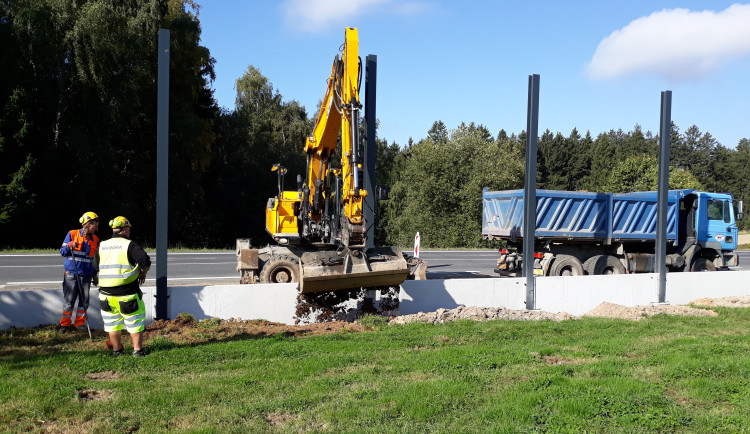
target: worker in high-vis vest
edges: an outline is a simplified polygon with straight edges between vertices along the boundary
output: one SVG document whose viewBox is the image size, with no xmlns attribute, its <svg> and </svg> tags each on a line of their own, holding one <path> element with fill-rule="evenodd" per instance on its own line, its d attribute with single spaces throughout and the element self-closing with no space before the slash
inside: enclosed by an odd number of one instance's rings
<svg viewBox="0 0 750 434">
<path fill-rule="evenodd" d="M 75 331 L 77 327 L 81 327 L 85 324 L 87 311 L 89 304 L 89 296 L 91 283 L 96 284 L 96 272 L 94 266 L 94 258 L 100 239 L 95 235 L 98 230 L 99 218 L 94 212 L 86 212 L 79 218 L 82 228 L 69 231 L 66 236 L 60 251 L 61 256 L 65 257 L 64 266 L 65 272 L 63 282 L 63 302 L 62 317 L 58 328 L 59 332 Z M 77 300 L 78 306 L 75 317 L 73 321 L 73 310 Z"/>
<path fill-rule="evenodd" d="M 112 238 L 101 243 L 95 257 L 94 264 L 98 272 L 101 311 L 105 332 L 108 332 L 114 356 L 119 356 L 125 353 L 121 338 L 123 328 L 129 332 L 133 346 L 133 356 L 138 357 L 147 355 L 142 345 L 142 333 L 145 328 L 145 308 L 140 287 L 145 280 L 146 274 L 151 265 L 151 261 L 147 253 L 136 243 L 130 240 L 132 227 L 127 218 L 119 216 L 109 222 L 113 232 Z"/>
</svg>

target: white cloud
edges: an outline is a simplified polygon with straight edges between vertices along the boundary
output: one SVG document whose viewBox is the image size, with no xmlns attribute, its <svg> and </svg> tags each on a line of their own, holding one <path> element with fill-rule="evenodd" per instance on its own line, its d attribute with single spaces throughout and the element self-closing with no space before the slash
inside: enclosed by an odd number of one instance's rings
<svg viewBox="0 0 750 434">
<path fill-rule="evenodd" d="M 604 79 L 636 73 L 649 73 L 672 79 L 682 80 L 706 77 L 732 59 L 750 55 L 750 5 L 734 4 L 722 12 L 708 11 L 695 12 L 685 9 L 663 10 L 635 20 L 623 28 L 615 31 L 599 44 L 587 68 L 588 72 L 592 77 Z"/>
<path fill-rule="evenodd" d="M 299 31 L 315 33 L 328 30 L 332 26 L 337 27 L 341 25 L 355 25 L 352 21 L 363 14 L 376 12 L 406 15 L 415 14 L 427 9 L 424 3 L 418 2 L 395 2 L 391 0 L 286 0 L 281 6 L 287 25 Z"/>
</svg>

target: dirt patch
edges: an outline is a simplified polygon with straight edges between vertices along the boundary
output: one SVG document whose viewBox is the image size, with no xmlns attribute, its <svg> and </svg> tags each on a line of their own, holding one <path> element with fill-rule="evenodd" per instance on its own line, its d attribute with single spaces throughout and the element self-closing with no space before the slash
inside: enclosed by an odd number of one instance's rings
<svg viewBox="0 0 750 434">
<path fill-rule="evenodd" d="M 416 314 L 398 316 L 390 319 L 389 324 L 406 324 L 415 322 L 424 323 L 443 323 L 457 320 L 466 319 L 478 321 L 497 320 L 550 320 L 559 321 L 576 318 L 574 316 L 566 313 L 552 313 L 540 311 L 522 310 L 513 310 L 502 307 L 496 308 L 474 307 L 468 307 L 460 306 L 453 309 L 439 309 L 434 312 L 420 312 Z"/>
<path fill-rule="evenodd" d="M 79 400 L 84 401 L 98 401 L 107 399 L 112 397 L 113 394 L 112 391 L 106 390 L 82 389 L 78 391 Z"/>
<path fill-rule="evenodd" d="M 123 378 L 122 375 L 114 371 L 103 371 L 105 372 L 90 373 L 85 376 L 88 379 L 96 381 L 111 380 L 115 380 Z"/>
<path fill-rule="evenodd" d="M 495 308 L 469 307 L 460 306 L 454 309 L 439 309 L 434 312 L 421 312 L 414 314 L 394 317 L 390 319 L 389 324 L 406 324 L 414 322 L 425 323 L 441 323 L 463 319 L 480 321 L 493 320 L 547 320 L 560 321 L 579 318 L 567 313 L 552 313 L 543 311 L 515 310 L 507 309 L 503 307 Z M 603 303 L 582 316 L 589 317 L 615 318 L 631 320 L 640 320 L 647 317 L 659 314 L 690 316 L 717 316 L 717 313 L 711 310 L 677 305 L 653 305 L 628 307 L 611 303 Z M 698 306 L 750 307 L 750 296 L 742 296 L 744 297 L 704 298 L 692 301 L 691 304 Z"/>
<path fill-rule="evenodd" d="M 543 356 L 542 359 L 545 363 L 552 365 L 577 365 L 582 364 L 589 363 L 592 361 L 587 359 L 575 358 L 565 358 L 557 356 Z"/>
<path fill-rule="evenodd" d="M 293 415 L 288 413 L 277 413 L 273 412 L 266 415 L 265 418 L 266 422 L 271 426 L 282 426 L 287 423 L 287 422 L 296 418 L 297 417 Z"/>
<path fill-rule="evenodd" d="M 585 314 L 584 316 L 589 317 L 617 318 L 631 320 L 640 320 L 647 317 L 659 314 L 690 316 L 717 316 L 718 314 L 711 310 L 693 308 L 688 306 L 670 305 L 656 305 L 628 307 L 611 303 L 603 303 Z"/>
<path fill-rule="evenodd" d="M 367 330 L 369 329 L 361 324 L 339 321 L 302 325 L 288 325 L 262 320 L 242 320 L 236 319 L 222 320 L 214 318 L 201 321 L 191 321 L 179 317 L 173 320 L 161 320 L 155 321 L 146 327 L 144 334 L 145 345 L 149 345 L 147 341 L 161 335 L 176 343 L 193 343 L 244 338 L 245 339 L 261 338 L 279 335 L 300 337 L 327 334 L 355 332 Z"/>
<path fill-rule="evenodd" d="M 719 307 L 724 307 L 745 308 L 750 307 L 750 296 L 729 296 L 731 297 L 715 298 L 702 298 L 691 301 L 690 304 L 698 306 Z"/>
</svg>

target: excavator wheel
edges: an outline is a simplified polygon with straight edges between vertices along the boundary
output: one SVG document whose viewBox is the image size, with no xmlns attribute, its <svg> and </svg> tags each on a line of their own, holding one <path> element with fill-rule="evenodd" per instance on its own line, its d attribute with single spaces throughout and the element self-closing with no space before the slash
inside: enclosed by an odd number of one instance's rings
<svg viewBox="0 0 750 434">
<path fill-rule="evenodd" d="M 297 261 L 287 256 L 274 256 L 269 259 L 262 268 L 260 275 L 260 283 L 286 283 L 299 282 L 299 265 Z"/>
</svg>

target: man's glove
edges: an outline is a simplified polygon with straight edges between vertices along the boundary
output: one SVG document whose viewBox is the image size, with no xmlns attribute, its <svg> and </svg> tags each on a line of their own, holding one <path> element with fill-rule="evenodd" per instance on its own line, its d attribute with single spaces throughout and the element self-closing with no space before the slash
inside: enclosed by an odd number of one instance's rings
<svg viewBox="0 0 750 434">
<path fill-rule="evenodd" d="M 142 269 L 141 268 L 139 276 L 137 280 L 139 285 L 143 285 L 145 282 L 147 271 L 148 270 Z"/>
<path fill-rule="evenodd" d="M 77 245 L 78 244 L 74 241 L 71 241 L 67 243 L 67 247 L 70 249 L 74 249 Z"/>
<path fill-rule="evenodd" d="M 92 282 L 94 285 L 98 287 L 99 285 L 99 281 L 98 274 L 95 274 L 92 278 Z"/>
</svg>

